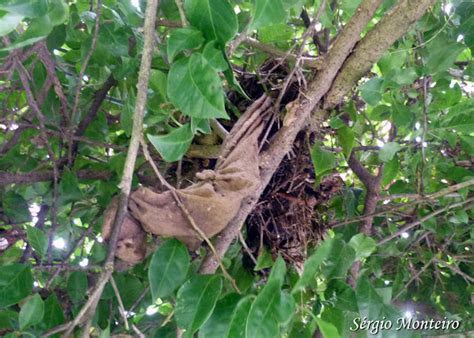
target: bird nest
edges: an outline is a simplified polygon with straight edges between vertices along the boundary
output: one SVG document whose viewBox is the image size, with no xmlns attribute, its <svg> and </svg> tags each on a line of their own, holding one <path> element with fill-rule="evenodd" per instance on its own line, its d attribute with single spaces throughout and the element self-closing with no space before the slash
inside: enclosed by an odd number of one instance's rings
<svg viewBox="0 0 474 338">
<path fill-rule="evenodd" d="M 324 177 L 319 184 L 315 185 L 315 177 L 310 152 L 308 133 L 302 132 L 298 137 L 292 152 L 284 159 L 262 195 L 256 207 L 247 220 L 247 244 L 255 256 L 265 247 L 269 250 L 274 258 L 280 255 L 289 263 L 297 268 L 301 267 L 307 256 L 308 248 L 319 242 L 325 233 L 326 225 L 322 217 L 322 212 L 327 202 L 343 188 L 343 180 L 337 175 Z"/>
</svg>

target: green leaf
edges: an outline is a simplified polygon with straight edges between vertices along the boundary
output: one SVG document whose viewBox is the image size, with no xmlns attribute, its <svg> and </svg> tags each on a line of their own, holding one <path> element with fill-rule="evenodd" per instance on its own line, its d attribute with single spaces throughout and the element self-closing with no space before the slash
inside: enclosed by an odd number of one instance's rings
<svg viewBox="0 0 474 338">
<path fill-rule="evenodd" d="M 63 23 L 68 19 L 69 15 L 69 8 L 67 4 L 64 0 L 50 0 L 50 8 L 48 14 L 49 17 L 52 25 L 56 26 L 59 25 Z"/>
<path fill-rule="evenodd" d="M 180 328 L 186 329 L 186 336 L 190 337 L 201 327 L 211 314 L 218 298 L 219 298 L 222 286 L 222 281 L 219 275 L 195 275 L 179 289 L 176 302 L 175 315 L 177 323 Z"/>
<path fill-rule="evenodd" d="M 43 319 L 44 313 L 44 302 L 39 294 L 36 294 L 30 298 L 22 307 L 19 314 L 19 324 L 20 330 L 22 330 L 38 323 Z"/>
<path fill-rule="evenodd" d="M 176 129 L 165 135 L 161 135 L 155 136 L 147 134 L 149 140 L 160 154 L 166 162 L 173 162 L 181 159 L 188 149 L 192 141 L 194 136 L 190 127 L 190 123 Z"/>
<path fill-rule="evenodd" d="M 382 95 L 382 91 L 383 79 L 378 77 L 374 77 L 362 85 L 359 89 L 361 93 L 361 96 L 365 102 L 372 106 L 376 106 L 380 102 Z"/>
<path fill-rule="evenodd" d="M 43 39 L 52 32 L 54 26 L 53 25 L 49 16 L 45 15 L 40 17 L 39 17 L 32 20 L 27 29 L 18 39 L 8 46 L 0 50 L 1 51 L 7 51 L 23 47 L 34 43 L 38 41 Z"/>
<path fill-rule="evenodd" d="M 20 195 L 12 191 L 8 191 L 4 196 L 2 203 L 3 211 L 10 220 L 15 223 L 20 223 L 27 222 L 31 220 L 31 215 L 29 211 L 28 205 L 25 199 Z"/>
<path fill-rule="evenodd" d="M 347 271 L 352 265 L 355 259 L 355 252 L 353 248 L 340 239 L 336 239 L 331 247 L 331 250 L 325 267 L 323 270 L 324 274 L 328 280 L 335 278 L 345 278 Z"/>
<path fill-rule="evenodd" d="M 262 248 L 257 258 L 257 263 L 255 267 L 254 266 L 254 271 L 258 271 L 271 267 L 273 264 L 273 260 L 272 256 L 269 251 L 265 248 Z"/>
<path fill-rule="evenodd" d="M 49 329 L 64 323 L 65 319 L 63 311 L 57 297 L 55 293 L 53 293 L 44 301 L 45 312 L 43 322 L 45 325 L 45 329 Z"/>
<path fill-rule="evenodd" d="M 237 32 L 238 26 L 237 17 L 230 3 L 226 0 L 186 0 L 184 5 L 187 18 L 191 24 L 201 30 L 208 41 L 216 40 L 223 44 L 233 38 Z"/>
<path fill-rule="evenodd" d="M 384 186 L 390 183 L 397 175 L 400 170 L 400 166 L 398 158 L 395 155 L 392 159 L 385 163 L 383 169 L 381 182 L 382 186 Z"/>
<path fill-rule="evenodd" d="M 61 203 L 64 204 L 70 203 L 78 200 L 82 198 L 82 193 L 79 187 L 79 183 L 77 178 L 75 174 L 68 169 L 66 169 L 63 173 L 59 187 L 60 199 Z"/>
<path fill-rule="evenodd" d="M 15 29 L 22 20 L 24 16 L 14 13 L 6 13 L 0 17 L 0 36 L 2 36 L 6 35 Z"/>
<path fill-rule="evenodd" d="M 202 118 L 228 118 L 224 105 L 224 94 L 220 78 L 215 70 L 214 70 L 200 53 L 194 53 L 190 58 L 182 58 L 173 64 L 168 75 L 168 82 L 167 84 L 168 96 L 173 104 L 182 111 L 183 114 L 193 117 Z"/>
<path fill-rule="evenodd" d="M 251 296 L 247 296 L 239 301 L 231 318 L 229 321 L 227 336 L 223 337 L 232 338 L 238 338 L 245 337 L 247 316 L 250 310 L 252 304 L 252 300 Z"/>
<path fill-rule="evenodd" d="M 268 276 L 268 281 L 276 281 L 280 287 L 282 286 L 286 272 L 286 266 L 285 262 L 281 256 L 278 256 L 273 266 L 269 278 Z"/>
<path fill-rule="evenodd" d="M 380 149 L 379 154 L 379 159 L 384 162 L 388 162 L 388 161 L 392 160 L 395 155 L 401 148 L 401 147 L 398 143 L 392 142 L 388 142 L 383 145 L 382 149 Z"/>
<path fill-rule="evenodd" d="M 257 29 L 261 27 L 267 26 L 280 23 L 286 20 L 287 14 L 288 14 L 283 5 L 282 0 L 255 0 L 254 6 L 252 8 L 252 20 L 250 24 L 250 29 Z"/>
<path fill-rule="evenodd" d="M 315 283 L 315 279 L 318 271 L 323 261 L 327 259 L 331 251 L 332 246 L 334 242 L 334 239 L 328 239 L 323 242 L 313 254 L 308 258 L 304 264 L 303 272 L 301 276 L 298 281 L 293 288 L 292 293 L 299 291 L 309 286 L 313 283 Z"/>
<path fill-rule="evenodd" d="M 179 286 L 184 282 L 190 265 L 190 257 L 186 247 L 179 241 L 175 239 L 170 239 L 160 245 L 160 246 L 153 255 L 150 264 L 148 275 L 153 303 L 158 298 L 164 297 L 170 294 Z"/>
<path fill-rule="evenodd" d="M 218 301 L 213 312 L 211 316 L 205 323 L 199 331 L 198 337 L 203 338 L 225 338 L 229 336 L 229 330 L 231 322 L 234 318 L 233 319 L 234 315 L 237 305 L 240 300 L 240 295 L 233 293 L 226 296 L 222 299 Z"/>
<path fill-rule="evenodd" d="M 336 327 L 331 323 L 325 321 L 319 318 L 315 318 L 321 333 L 324 338 L 337 338 L 341 337 Z"/>
<path fill-rule="evenodd" d="M 163 102 L 167 101 L 167 75 L 163 72 L 155 69 L 151 69 L 150 78 L 150 88 L 156 93 L 154 94 L 159 94 L 160 97 Z"/>
<path fill-rule="evenodd" d="M 337 130 L 337 134 L 339 142 L 340 143 L 343 150 L 344 155 L 347 159 L 350 157 L 352 150 L 354 144 L 355 136 L 351 128 L 347 127 L 348 126 L 343 126 Z"/>
<path fill-rule="evenodd" d="M 354 236 L 353 236 L 349 242 L 349 244 L 355 251 L 355 256 L 356 260 L 360 260 L 364 258 L 369 257 L 376 249 L 376 244 L 375 240 L 368 236 L 364 234 L 358 234 Z"/>
<path fill-rule="evenodd" d="M 216 41 L 209 41 L 204 48 L 203 52 L 203 56 L 206 60 L 215 70 L 220 71 L 224 71 L 229 67 L 226 59 L 224 55 L 224 51 L 220 49 Z"/>
<path fill-rule="evenodd" d="M 67 282 L 67 292 L 69 296 L 73 302 L 78 303 L 85 298 L 88 287 L 88 282 L 86 273 L 79 271 L 73 271 L 70 275 Z"/>
<path fill-rule="evenodd" d="M 283 283 L 286 272 L 286 266 L 284 260 L 279 256 L 275 262 L 266 285 L 257 297 L 253 303 L 248 314 L 246 326 L 246 336 L 258 338 L 261 337 L 275 337 L 279 336 L 279 325 L 288 321 L 291 317 L 294 307 L 294 301 L 292 297 L 281 292 L 281 288 Z"/>
<path fill-rule="evenodd" d="M 455 62 L 458 55 L 463 51 L 465 47 L 460 43 L 454 42 L 446 36 L 441 34 L 433 41 L 427 45 L 427 51 L 426 66 L 428 73 L 435 73 L 444 71 L 448 69 Z"/>
<path fill-rule="evenodd" d="M 2 0 L 0 3 L 0 10 L 2 10 L 25 17 L 33 18 L 45 15 L 48 9 L 47 0 Z"/>
<path fill-rule="evenodd" d="M 253 303 L 248 314 L 246 326 L 246 337 L 258 338 L 275 337 L 279 337 L 279 325 L 275 315 L 280 301 L 280 287 L 277 281 L 272 282 L 268 281 L 262 292 L 257 297 Z"/>
<path fill-rule="evenodd" d="M 44 258 L 48 248 L 48 239 L 46 235 L 42 230 L 35 227 L 28 227 L 26 231 L 27 233 L 27 238 L 28 242 L 35 251 L 39 253 L 42 258 Z"/>
<path fill-rule="evenodd" d="M 456 14 L 460 16 L 460 33 L 464 35 L 464 40 L 467 46 L 471 49 L 472 54 L 474 51 L 474 3 L 467 1 L 459 3 L 456 9 Z"/>
<path fill-rule="evenodd" d="M 20 264 L 13 264 L 7 265 L 0 266 L 0 307 L 6 307 L 16 303 L 30 294 L 33 286 L 33 279 L 30 268 L 29 266 Z"/>
<path fill-rule="evenodd" d="M 383 300 L 370 283 L 368 278 L 365 274 L 360 276 L 357 282 L 356 291 L 356 295 L 359 311 L 361 317 L 367 317 L 368 320 L 376 320 L 378 319 L 383 306 Z"/>
<path fill-rule="evenodd" d="M 195 49 L 200 47 L 204 41 L 204 36 L 203 38 L 202 32 L 193 27 L 186 27 L 172 30 L 169 37 L 167 41 L 167 51 L 168 61 L 171 63 L 176 55 L 177 55 L 182 51 L 189 49 Z"/>
<path fill-rule="evenodd" d="M 333 153 L 322 149 L 322 142 L 317 142 L 312 148 L 311 152 L 311 156 L 316 175 L 320 176 L 336 167 L 336 158 Z"/>
<path fill-rule="evenodd" d="M 395 82 L 400 85 L 408 85 L 412 83 L 418 78 L 418 74 L 416 72 L 414 68 L 410 67 L 411 68 L 407 68 L 400 70 L 396 71 L 391 80 Z"/>
</svg>

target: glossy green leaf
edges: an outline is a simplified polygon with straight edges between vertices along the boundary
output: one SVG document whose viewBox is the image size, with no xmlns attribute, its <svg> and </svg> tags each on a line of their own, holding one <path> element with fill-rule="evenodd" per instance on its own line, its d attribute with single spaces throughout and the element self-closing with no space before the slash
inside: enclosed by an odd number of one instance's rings
<svg viewBox="0 0 474 338">
<path fill-rule="evenodd" d="M 376 77 L 371 79 L 365 83 L 359 88 L 361 95 L 365 102 L 372 106 L 376 106 L 380 101 L 382 96 L 382 91 L 383 79 L 378 77 Z"/>
<path fill-rule="evenodd" d="M 45 257 L 48 247 L 48 238 L 44 231 L 40 229 L 33 227 L 28 227 L 26 230 L 27 234 L 27 238 L 28 242 L 35 251 L 39 253 L 41 257 Z"/>
<path fill-rule="evenodd" d="M 65 0 L 50 0 L 48 15 L 50 19 L 52 25 L 56 26 L 61 24 L 63 23 L 68 19 L 69 15 L 69 7 Z"/>
<path fill-rule="evenodd" d="M 388 184 L 396 177 L 400 170 L 400 165 L 397 156 L 394 156 L 392 159 L 385 163 L 383 170 L 381 182 L 382 186 L 384 186 Z"/>
<path fill-rule="evenodd" d="M 241 298 L 238 294 L 233 293 L 226 296 L 218 301 L 213 312 L 211 316 L 205 323 L 199 331 L 198 337 L 203 338 L 225 338 L 229 337 L 229 333 L 230 325 L 232 322 L 237 305 Z"/>
<path fill-rule="evenodd" d="M 319 329 L 321 333 L 324 338 L 339 338 L 340 334 L 339 333 L 334 325 L 321 319 L 317 318 L 315 319 L 318 325 Z"/>
<path fill-rule="evenodd" d="M 227 118 L 224 105 L 224 94 L 220 78 L 217 73 L 206 61 L 200 53 L 194 53 L 190 58 L 182 58 L 173 64 L 168 75 L 168 81 L 167 85 L 168 95 L 172 103 L 186 115 L 199 118 Z"/>
<path fill-rule="evenodd" d="M 210 316 L 220 295 L 222 284 L 222 280 L 220 276 L 214 275 L 195 275 L 179 289 L 176 302 L 175 315 L 177 323 L 180 328 L 186 329 L 186 337 L 192 337 L 192 334 L 198 330 Z"/>
<path fill-rule="evenodd" d="M 54 27 L 48 15 L 46 15 L 33 19 L 25 32 L 15 41 L 6 47 L 0 50 L 7 51 L 27 46 L 45 38 L 49 34 L 51 33 Z"/>
<path fill-rule="evenodd" d="M 247 317 L 251 307 L 252 303 L 252 299 L 249 295 L 239 301 L 232 316 L 229 321 L 228 329 L 226 338 L 238 338 L 245 337 Z"/>
<path fill-rule="evenodd" d="M 462 44 L 452 41 L 443 34 L 441 34 L 433 40 L 427 47 L 428 53 L 426 65 L 428 72 L 433 73 L 440 72 L 448 69 L 455 61 L 457 57 L 463 50 L 465 48 Z"/>
<path fill-rule="evenodd" d="M 147 136 L 149 140 L 160 154 L 165 161 L 172 162 L 176 161 L 182 158 L 188 149 L 192 141 L 194 136 L 192 132 L 189 123 L 183 126 L 176 129 L 165 135 L 161 135 L 155 136 L 148 134 Z"/>
<path fill-rule="evenodd" d="M 280 324 L 286 322 L 290 313 L 287 312 L 294 307 L 293 297 L 286 295 L 282 295 L 281 289 L 286 272 L 286 266 L 284 260 L 279 256 L 275 262 L 266 285 L 257 297 L 253 303 L 248 314 L 246 326 L 246 336 L 258 338 L 261 337 L 274 337 L 278 336 Z"/>
<path fill-rule="evenodd" d="M 251 29 L 257 29 L 261 27 L 268 26 L 273 24 L 277 24 L 285 21 L 288 13 L 284 8 L 282 0 L 255 0 L 254 6 L 252 8 L 252 20 L 250 26 Z"/>
<path fill-rule="evenodd" d="M 64 323 L 65 319 L 64 315 L 63 310 L 57 297 L 53 292 L 45 301 L 44 304 L 45 311 L 43 321 L 46 329 L 49 329 Z"/>
<path fill-rule="evenodd" d="M 269 251 L 265 248 L 261 248 L 263 249 L 259 252 L 257 259 L 257 263 L 254 268 L 255 271 L 259 271 L 270 267 L 273 265 L 273 260 L 272 256 Z"/>
<path fill-rule="evenodd" d="M 264 288 L 257 297 L 253 303 L 248 314 L 246 326 L 246 337 L 258 338 L 275 337 L 279 337 L 279 324 L 276 318 L 276 312 L 277 312 L 281 297 L 280 290 L 280 284 L 276 281 L 268 281 Z"/>
<path fill-rule="evenodd" d="M 380 149 L 379 154 L 379 159 L 384 162 L 388 162 L 388 161 L 392 160 L 395 155 L 401 148 L 401 147 L 398 143 L 392 142 L 388 142 L 383 145 L 382 149 Z"/>
<path fill-rule="evenodd" d="M 80 271 L 75 271 L 70 274 L 67 283 L 67 292 L 69 296 L 73 302 L 79 302 L 85 298 L 88 287 L 88 283 L 87 276 L 84 272 Z"/>
<path fill-rule="evenodd" d="M 202 31 L 207 41 L 216 40 L 223 44 L 233 38 L 237 32 L 238 26 L 237 17 L 230 3 L 226 0 L 185 0 L 184 6 L 187 18 L 192 25 Z"/>
<path fill-rule="evenodd" d="M 64 170 L 59 187 L 59 192 L 60 200 L 62 204 L 66 204 L 79 199 L 82 198 L 82 193 L 79 187 L 79 183 L 77 178 L 75 174 L 71 171 L 67 169 L 68 170 Z"/>
<path fill-rule="evenodd" d="M 10 220 L 15 223 L 21 223 L 26 222 L 31 220 L 31 216 L 28 205 L 25 199 L 21 195 L 17 194 L 12 191 L 5 194 L 3 199 L 1 203 L 2 203 L 3 211 Z"/>
<path fill-rule="evenodd" d="M 351 128 L 347 127 L 348 126 L 343 126 L 337 130 L 337 134 L 339 142 L 343 150 L 344 155 L 347 160 L 350 156 L 352 151 L 353 145 L 354 147 L 355 136 Z"/>
<path fill-rule="evenodd" d="M 21 330 L 23 330 L 42 321 L 44 314 L 44 302 L 39 294 L 36 294 L 30 298 L 22 307 L 19 314 L 19 326 Z"/>
<path fill-rule="evenodd" d="M 221 49 L 216 41 L 211 41 L 206 44 L 203 50 L 203 56 L 206 60 L 215 70 L 220 71 L 224 71 L 229 67 L 224 55 L 224 51 Z"/>
<path fill-rule="evenodd" d="M 167 51 L 168 61 L 171 63 L 176 55 L 178 55 L 182 51 L 189 49 L 194 49 L 200 47 L 204 41 L 204 36 L 203 38 L 202 32 L 193 27 L 186 27 L 172 30 L 169 37 L 167 41 Z"/>
<path fill-rule="evenodd" d="M 30 268 L 29 266 L 21 264 L 12 264 L 0 266 L 0 307 L 4 307 L 12 305 L 29 295 L 33 286 L 33 279 Z"/>
<path fill-rule="evenodd" d="M 315 279 L 320 268 L 325 259 L 327 259 L 331 251 L 332 246 L 335 240 L 332 239 L 328 239 L 323 242 L 311 256 L 305 261 L 302 275 L 301 276 L 298 281 L 293 288 L 292 293 L 299 291 L 315 283 Z"/>
<path fill-rule="evenodd" d="M 376 244 L 375 240 L 368 236 L 364 234 L 358 234 L 354 236 L 353 236 L 349 242 L 349 244 L 355 251 L 355 256 L 356 260 L 360 260 L 369 256 L 376 250 Z"/>
<path fill-rule="evenodd" d="M 334 154 L 326 150 L 322 149 L 322 142 L 317 142 L 312 148 L 311 152 L 311 156 L 316 175 L 320 176 L 336 167 L 336 158 Z"/>
<path fill-rule="evenodd" d="M 2 36 L 6 35 L 15 29 L 25 16 L 19 14 L 6 12 L 0 18 L 0 36 Z"/>
<path fill-rule="evenodd" d="M 355 250 L 349 245 L 339 239 L 334 240 L 334 241 L 325 266 L 323 272 L 327 279 L 329 280 L 333 278 L 343 278 L 346 274 L 348 270 L 352 265 L 355 259 Z"/>
<path fill-rule="evenodd" d="M 48 4 L 47 0 L 2 0 L 0 3 L 0 9 L 5 11 L 26 17 L 32 18 L 41 16 L 45 15 L 48 9 Z"/>
<path fill-rule="evenodd" d="M 360 276 L 357 282 L 356 289 L 356 295 L 359 309 L 361 317 L 367 317 L 368 320 L 376 320 L 378 319 L 383 306 L 383 300 L 370 283 L 368 278 L 365 274 Z"/>
<path fill-rule="evenodd" d="M 164 297 L 170 294 L 184 282 L 188 272 L 190 264 L 190 257 L 186 247 L 179 241 L 175 239 L 171 239 L 164 242 L 155 252 L 152 257 L 148 271 L 148 276 L 153 302 L 158 298 Z"/>
</svg>

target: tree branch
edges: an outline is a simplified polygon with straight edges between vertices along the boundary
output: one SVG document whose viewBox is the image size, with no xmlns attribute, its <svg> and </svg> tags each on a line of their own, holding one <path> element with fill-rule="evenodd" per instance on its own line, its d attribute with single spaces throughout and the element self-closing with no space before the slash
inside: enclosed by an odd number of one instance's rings
<svg viewBox="0 0 474 338">
<path fill-rule="evenodd" d="M 114 270 L 114 263 L 116 247 L 119 237 L 121 226 L 127 212 L 128 201 L 131 188 L 133 174 L 142 132 L 142 126 L 147 97 L 148 88 L 148 84 L 155 40 L 154 33 L 157 9 L 159 0 L 148 0 L 146 8 L 144 26 L 144 44 L 143 51 L 138 79 L 136 103 L 133 118 L 132 134 L 125 162 L 124 169 L 120 185 L 121 191 L 117 210 L 112 227 L 112 232 L 109 240 L 107 257 L 104 266 L 104 270 L 101 274 L 94 289 L 89 298 L 65 332 L 64 336 L 70 336 L 74 328 L 83 321 L 88 313 L 90 317 L 94 312 L 103 290 Z"/>
<path fill-rule="evenodd" d="M 310 84 L 307 93 L 293 103 L 287 106 L 288 111 L 282 127 L 271 142 L 269 149 L 260 155 L 261 179 L 261 184 L 250 198 L 243 204 L 236 216 L 221 233 L 216 242 L 216 249 L 218 253 L 222 257 L 240 230 L 241 226 L 250 212 L 255 206 L 261 194 L 284 157 L 291 148 L 298 132 L 305 126 L 309 117 L 323 96 L 330 88 L 332 82 L 341 66 L 359 39 L 362 32 L 380 4 L 382 0 L 363 0 L 351 20 L 341 32 L 335 42 L 333 47 L 326 56 L 325 65 Z M 200 273 L 213 273 L 219 264 L 212 255 L 208 255 L 201 266 Z M 323 111 L 322 117 L 327 114 Z"/>
</svg>

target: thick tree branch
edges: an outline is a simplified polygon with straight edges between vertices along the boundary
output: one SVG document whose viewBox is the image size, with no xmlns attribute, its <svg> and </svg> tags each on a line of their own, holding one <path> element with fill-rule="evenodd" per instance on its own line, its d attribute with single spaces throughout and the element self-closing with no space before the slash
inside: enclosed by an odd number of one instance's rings
<svg viewBox="0 0 474 338">
<path fill-rule="evenodd" d="M 388 49 L 392 44 L 404 35 L 407 31 L 426 11 L 436 0 L 402 0 L 387 13 L 373 29 L 369 31 L 363 39 L 356 46 L 354 51 L 345 63 L 335 80 L 330 91 L 326 96 L 324 108 L 329 109 L 335 106 L 341 102 L 345 96 L 359 80 Z"/>
<path fill-rule="evenodd" d="M 221 256 L 226 252 L 233 239 L 237 237 L 242 224 L 257 202 L 259 197 L 270 180 L 274 172 L 279 165 L 281 161 L 291 148 L 298 132 L 305 126 L 309 117 L 323 96 L 330 88 L 332 82 L 341 66 L 359 39 L 362 32 L 380 4 L 381 0 L 363 0 L 353 17 L 339 35 L 330 51 L 326 56 L 325 65 L 310 84 L 307 93 L 295 102 L 287 107 L 288 111 L 282 127 L 271 142 L 269 149 L 260 156 L 261 178 L 262 183 L 248 201 L 243 204 L 237 215 L 220 235 L 216 243 L 216 249 Z M 201 273 L 213 273 L 216 269 L 219 263 L 209 254 L 200 269 Z"/>
</svg>

